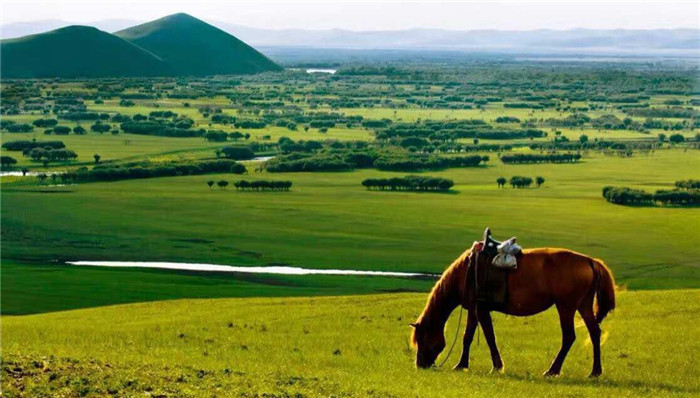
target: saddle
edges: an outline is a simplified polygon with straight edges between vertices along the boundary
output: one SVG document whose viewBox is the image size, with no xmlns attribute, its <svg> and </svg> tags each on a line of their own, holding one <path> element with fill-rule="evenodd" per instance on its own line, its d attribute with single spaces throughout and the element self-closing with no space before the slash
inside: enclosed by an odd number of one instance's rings
<svg viewBox="0 0 700 398">
<path fill-rule="evenodd" d="M 472 305 L 478 304 L 484 305 L 493 310 L 504 310 L 508 300 L 508 279 L 509 273 L 517 268 L 518 261 L 522 255 L 522 249 L 516 244 L 515 237 L 503 242 L 497 241 L 491 236 L 491 232 L 488 227 L 484 233 L 483 241 L 475 243 L 471 255 L 467 277 L 467 282 L 469 286 L 467 304 Z"/>
</svg>

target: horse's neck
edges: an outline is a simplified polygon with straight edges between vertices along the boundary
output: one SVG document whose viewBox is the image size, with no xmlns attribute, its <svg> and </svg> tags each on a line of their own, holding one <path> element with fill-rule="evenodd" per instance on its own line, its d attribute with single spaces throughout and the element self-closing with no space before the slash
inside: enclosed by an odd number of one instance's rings
<svg viewBox="0 0 700 398">
<path fill-rule="evenodd" d="M 463 295 L 464 295 L 463 278 L 467 276 L 461 271 L 466 271 L 466 264 L 459 263 L 455 263 L 441 279 L 435 289 L 423 313 L 423 320 L 432 326 L 442 328 L 455 308 L 464 302 Z"/>
</svg>

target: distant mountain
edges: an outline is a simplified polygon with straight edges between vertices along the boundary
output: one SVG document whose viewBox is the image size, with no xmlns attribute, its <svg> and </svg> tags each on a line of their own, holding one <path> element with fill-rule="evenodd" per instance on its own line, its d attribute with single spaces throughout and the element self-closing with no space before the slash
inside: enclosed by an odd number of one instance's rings
<svg viewBox="0 0 700 398">
<path fill-rule="evenodd" d="M 504 31 L 498 30 L 467 30 L 461 31 L 437 29 L 413 29 L 389 31 L 352 31 L 340 29 L 320 30 L 287 29 L 283 30 L 261 29 L 213 21 L 212 24 L 257 47 L 297 47 L 351 49 L 406 49 L 455 50 L 472 51 L 540 53 L 584 53 L 629 54 L 677 54 L 700 55 L 700 29 L 608 30 L 580 29 L 566 30 Z"/>
<path fill-rule="evenodd" d="M 82 26 L 70 26 L 45 33 L 0 41 L 0 72 L 3 78 L 43 78 L 62 77 L 66 78 L 83 77 L 151 76 L 162 75 L 170 73 L 166 64 L 155 55 L 123 39 L 92 27 Z"/>
<path fill-rule="evenodd" d="M 117 32 L 116 36 L 129 41 L 155 54 L 168 64 L 177 75 L 195 75 L 242 74 L 281 70 L 279 66 L 263 55 L 237 38 L 217 28 L 187 14 L 179 13 Z"/>
<path fill-rule="evenodd" d="M 17 38 L 29 35 L 38 34 L 65 27 L 75 25 L 91 26 L 103 31 L 111 33 L 120 30 L 142 23 L 141 21 L 126 19 L 108 19 L 98 21 L 83 23 L 78 23 L 59 20 L 43 20 L 28 22 L 19 22 L 4 24 L 0 26 L 0 39 L 6 39 Z"/>
</svg>

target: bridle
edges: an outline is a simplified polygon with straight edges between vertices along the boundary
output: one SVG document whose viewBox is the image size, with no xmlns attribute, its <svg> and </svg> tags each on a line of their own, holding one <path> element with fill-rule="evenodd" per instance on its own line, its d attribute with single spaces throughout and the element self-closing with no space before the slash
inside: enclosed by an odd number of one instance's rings
<svg viewBox="0 0 700 398">
<path fill-rule="evenodd" d="M 473 266 L 475 274 L 475 291 L 478 290 L 478 276 L 476 273 L 478 268 L 479 255 L 486 243 L 476 242 L 473 246 L 474 249 L 473 254 L 470 258 L 469 264 L 465 272 L 463 295 L 463 304 L 466 299 L 468 284 L 469 269 Z M 437 367 L 440 368 L 447 362 L 456 344 L 458 338 L 461 325 L 461 321 L 465 306 L 460 304 L 460 310 L 458 322 L 454 338 L 446 357 L 443 360 Z M 473 256 L 473 262 L 471 261 Z"/>
</svg>

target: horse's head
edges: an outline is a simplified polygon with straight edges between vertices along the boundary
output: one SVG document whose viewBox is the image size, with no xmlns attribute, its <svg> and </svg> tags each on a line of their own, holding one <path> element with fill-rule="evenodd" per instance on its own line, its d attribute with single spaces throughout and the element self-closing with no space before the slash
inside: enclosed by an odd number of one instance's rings
<svg viewBox="0 0 700 398">
<path fill-rule="evenodd" d="M 412 324 L 413 330 L 411 338 L 412 345 L 416 348 L 417 352 L 415 364 L 417 368 L 428 368 L 432 366 L 438 356 L 446 346 L 443 329 L 421 324 L 420 321 Z"/>
</svg>

